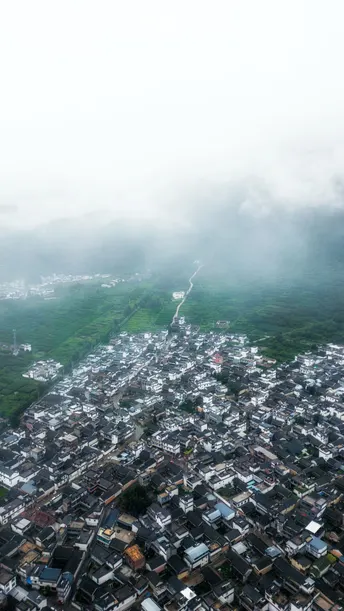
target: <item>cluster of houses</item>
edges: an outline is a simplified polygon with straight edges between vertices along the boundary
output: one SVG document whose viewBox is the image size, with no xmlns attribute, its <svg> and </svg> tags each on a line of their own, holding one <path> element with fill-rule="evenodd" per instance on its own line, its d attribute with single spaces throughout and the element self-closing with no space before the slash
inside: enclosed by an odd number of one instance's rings
<svg viewBox="0 0 344 611">
<path fill-rule="evenodd" d="M 62 606 L 81 610 L 120 611 L 131 608 L 146 611 L 229 611 L 241 608 L 250 611 L 341 611 L 344 598 L 344 347 L 328 345 L 312 353 L 297 356 L 293 362 L 281 366 L 263 357 L 245 336 L 226 333 L 204 333 L 184 323 L 177 334 L 120 334 L 107 346 L 100 347 L 26 412 L 20 429 L 4 432 L 0 437 L 0 605 L 26 611 Z"/>
<path fill-rule="evenodd" d="M 49 276 L 42 277 L 39 283 L 28 285 L 24 280 L 18 280 L 10 282 L 4 282 L 0 283 L 0 300 L 5 299 L 10 299 L 14 300 L 23 299 L 27 299 L 31 297 L 40 297 L 46 300 L 55 299 L 55 292 L 54 287 L 59 285 L 76 283 L 94 281 L 101 282 L 103 279 L 107 284 L 104 286 L 115 286 L 119 279 L 113 279 L 110 274 L 81 275 L 79 274 L 53 274 Z"/>
<path fill-rule="evenodd" d="M 30 367 L 23 375 L 23 377 L 35 380 L 41 382 L 46 382 L 55 380 L 58 376 L 63 366 L 62 364 L 52 359 L 42 360 L 34 362 Z M 31 352 L 31 345 L 29 349 Z"/>
</svg>

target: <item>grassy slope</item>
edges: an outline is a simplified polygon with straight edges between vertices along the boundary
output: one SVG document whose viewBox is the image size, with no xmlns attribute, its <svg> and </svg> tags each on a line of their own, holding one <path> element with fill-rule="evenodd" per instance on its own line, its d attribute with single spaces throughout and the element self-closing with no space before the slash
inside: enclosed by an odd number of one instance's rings
<svg viewBox="0 0 344 611">
<path fill-rule="evenodd" d="M 11 343 L 12 329 L 16 327 L 18 343 L 27 342 L 33 344 L 33 354 L 14 357 L 8 352 L 0 352 L 0 414 L 9 416 L 13 411 L 22 409 L 36 399 L 38 386 L 35 382 L 21 378 L 32 359 L 53 357 L 67 365 L 80 359 L 97 343 L 105 340 L 110 333 L 122 329 L 133 333 L 167 328 L 177 307 L 171 296 L 173 290 L 187 288 L 187 280 L 164 278 L 154 284 L 133 285 L 129 283 L 120 284 L 114 289 L 108 290 L 93 286 L 83 286 L 64 290 L 56 301 L 0 302 L 0 342 Z M 279 282 L 274 284 L 249 283 L 244 286 L 233 285 L 223 277 L 215 279 L 203 272 L 196 278 L 193 290 L 180 312 L 189 322 L 200 325 L 202 330 L 213 330 L 217 320 L 230 320 L 230 329 L 247 333 L 251 339 L 259 344 L 266 354 L 280 361 L 291 360 L 296 353 L 328 341 L 344 342 L 344 290 L 341 277 L 329 274 L 323 275 L 321 279 L 309 277 L 298 283 Z"/>
<path fill-rule="evenodd" d="M 231 331 L 247 333 L 251 340 L 258 343 L 265 354 L 281 362 L 291 360 L 298 352 L 307 350 L 325 342 L 344 342 L 344 287 L 340 276 L 332 273 L 308 275 L 298 282 L 282 279 L 274 283 L 251 282 L 244 285 L 232 284 L 225 278 L 213 278 L 203 270 L 195 280 L 194 288 L 179 313 L 185 316 L 189 322 L 200 325 L 202 330 L 216 330 L 216 320 L 229 320 Z M 164 287 L 166 298 L 159 311 L 142 310 L 133 317 L 126 326 L 126 331 L 135 332 L 153 330 L 167 326 L 172 318 L 176 305 L 171 299 L 171 291 L 176 289 L 174 282 L 168 291 L 165 278 Z M 185 288 L 186 283 L 176 288 Z"/>
<path fill-rule="evenodd" d="M 123 327 L 123 330 L 132 333 L 136 333 L 148 331 L 155 331 L 161 329 L 166 329 L 171 322 L 176 309 L 176 303 L 171 300 L 167 300 L 159 310 L 154 310 L 147 308 L 140 308 Z"/>
<path fill-rule="evenodd" d="M 202 329 L 213 329 L 217 319 L 231 320 L 231 330 L 246 332 L 253 341 L 259 341 L 266 354 L 280 361 L 290 360 L 299 352 L 329 341 L 344 342 L 344 289 L 340 278 L 329 275 L 317 281 L 310 277 L 299 283 L 281 282 L 274 284 L 252 284 L 245 286 L 229 286 L 225 281 L 213 283 L 206 277 L 200 277 L 195 284 L 194 290 L 185 304 L 182 312 L 190 321 L 201 325 Z"/>
<path fill-rule="evenodd" d="M 58 299 L 50 301 L 32 300 L 0 303 L 0 342 L 11 343 L 12 329 L 16 327 L 18 343 L 32 343 L 33 354 L 21 353 L 15 358 L 9 351 L 0 351 L 0 414 L 7 416 L 17 410 L 23 409 L 36 399 L 41 385 L 22 377 L 22 373 L 27 369 L 32 361 L 38 358 L 53 358 L 60 361 L 67 367 L 81 358 L 96 344 L 105 340 L 111 332 L 116 332 L 122 320 L 133 311 L 146 291 L 151 289 L 149 285 L 134 285 L 126 282 L 108 290 L 93 286 L 83 286 L 62 292 Z"/>
</svg>

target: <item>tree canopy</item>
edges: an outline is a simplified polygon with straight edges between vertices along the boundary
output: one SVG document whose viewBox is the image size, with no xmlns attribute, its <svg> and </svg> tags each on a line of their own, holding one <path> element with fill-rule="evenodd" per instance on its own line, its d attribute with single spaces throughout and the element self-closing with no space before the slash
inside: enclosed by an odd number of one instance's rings
<svg viewBox="0 0 344 611">
<path fill-rule="evenodd" d="M 129 488 L 120 496 L 118 501 L 118 505 L 122 510 L 135 516 L 138 516 L 144 513 L 151 503 L 152 502 L 150 498 L 146 488 L 139 484 L 134 484 Z"/>
</svg>

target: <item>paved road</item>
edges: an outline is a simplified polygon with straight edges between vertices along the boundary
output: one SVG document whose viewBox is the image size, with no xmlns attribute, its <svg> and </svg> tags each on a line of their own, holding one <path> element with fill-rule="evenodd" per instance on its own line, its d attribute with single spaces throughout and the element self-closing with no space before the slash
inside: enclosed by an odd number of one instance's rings
<svg viewBox="0 0 344 611">
<path fill-rule="evenodd" d="M 175 322 L 179 315 L 179 311 L 182 306 L 185 302 L 193 287 L 193 280 L 203 266 L 204 265 L 199 265 L 199 266 L 189 279 L 189 287 L 183 299 L 178 305 L 176 309 L 176 311 L 173 317 L 172 322 Z"/>
</svg>

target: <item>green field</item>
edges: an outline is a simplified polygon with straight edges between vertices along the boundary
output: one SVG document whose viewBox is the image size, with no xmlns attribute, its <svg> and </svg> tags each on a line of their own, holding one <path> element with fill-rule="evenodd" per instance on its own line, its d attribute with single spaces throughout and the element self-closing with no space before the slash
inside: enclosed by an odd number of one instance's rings
<svg viewBox="0 0 344 611">
<path fill-rule="evenodd" d="M 326 274 L 309 274 L 300 280 L 284 278 L 270 282 L 257 281 L 244 284 L 232 283 L 223 276 L 212 277 L 204 267 L 195 280 L 193 289 L 180 311 L 187 321 L 200 326 L 203 331 L 217 330 L 216 324 L 218 320 L 230 320 L 229 330 L 233 332 L 242 332 L 248 335 L 251 341 L 257 343 L 266 355 L 280 362 L 292 360 L 297 353 L 316 348 L 320 344 L 331 342 L 344 343 L 344 286 L 341 275 L 328 270 Z M 183 289 L 187 288 L 187 281 L 181 286 L 170 280 L 170 290 L 167 290 L 167 281 L 165 277 L 160 283 L 164 288 L 159 308 L 148 307 L 137 312 L 125 327 L 128 332 L 148 331 L 167 327 L 171 321 L 177 304 L 171 300 L 171 292 L 177 288 Z M 157 282 L 156 287 L 161 285 Z"/>
<path fill-rule="evenodd" d="M 23 301 L 0 301 L 0 343 L 12 344 L 12 329 L 16 329 L 17 343 L 31 343 L 32 353 L 21 353 L 14 357 L 11 351 L 2 349 L 0 353 L 0 415 L 8 417 L 21 412 L 45 390 L 42 384 L 23 378 L 22 375 L 33 361 L 39 359 L 54 358 L 65 366 L 66 371 L 89 352 L 97 344 L 107 340 L 110 335 L 119 331 L 122 323 L 139 307 L 141 301 L 150 294 L 151 284 L 142 284 L 122 283 L 111 289 L 104 289 L 94 285 L 78 285 L 63 289 L 56 300 L 43 301 L 38 299 L 30 299 Z"/>
<path fill-rule="evenodd" d="M 296 353 L 316 348 L 319 344 L 333 341 L 344 343 L 344 286 L 340 275 L 329 272 L 323 275 L 311 274 L 298 281 L 282 278 L 272 283 L 256 281 L 244 284 L 233 283 L 222 276 L 212 277 L 204 267 L 194 282 L 194 287 L 180 311 L 187 321 L 200 326 L 203 331 L 217 330 L 216 324 L 218 320 L 230 320 L 229 331 L 246 333 L 252 342 L 256 342 L 264 353 L 280 362 L 292 360 Z M 125 330 L 131 333 L 156 330 L 168 327 L 171 321 L 177 305 L 171 300 L 172 290 L 187 288 L 187 281 L 178 284 L 172 279 L 163 278 L 157 281 L 151 293 L 151 302 L 143 305 L 124 326 Z M 158 303 L 153 302 L 158 294 Z"/>
<path fill-rule="evenodd" d="M 167 328 L 171 322 L 176 309 L 177 303 L 172 301 L 169 293 L 166 293 L 166 299 L 160 309 L 141 308 L 123 325 L 122 329 L 130 333 L 136 333 L 148 331 L 155 331 Z"/>
<path fill-rule="evenodd" d="M 156 329 L 156 322 L 157 314 L 153 311 L 146 308 L 138 310 L 123 326 L 123 330 L 132 333 L 137 333 L 143 331 Z"/>
<path fill-rule="evenodd" d="M 230 331 L 246 333 L 252 341 L 257 342 L 266 355 L 276 359 L 281 362 L 293 359 L 296 353 L 314 348 L 320 344 L 330 342 L 344 343 L 344 287 L 341 277 L 329 274 L 321 278 L 307 277 L 297 283 L 281 279 L 274 283 L 252 283 L 245 286 L 231 285 L 223 279 L 214 282 L 205 272 L 197 278 L 192 292 L 181 310 L 189 322 L 200 325 L 202 330 L 216 330 L 216 320 L 230 320 Z"/>
<path fill-rule="evenodd" d="M 97 285 L 74 285 L 58 290 L 58 299 L 50 301 L 36 299 L 0 302 L 0 343 L 12 344 L 12 329 L 16 329 L 18 343 L 31 343 L 33 348 L 32 354 L 24 353 L 15 356 L 8 350 L 0 349 L 0 415 L 14 419 L 46 390 L 42 385 L 22 377 L 32 361 L 41 358 L 53 358 L 63 363 L 66 371 L 92 350 L 94 346 L 122 330 L 132 333 L 167 329 L 178 304 L 172 300 L 172 291 L 187 289 L 187 276 L 192 270 L 186 270 L 185 278 L 157 277 L 149 283 L 122 283 L 111 289 L 103 289 Z M 332 341 L 344 344 L 344 286 L 340 274 L 309 275 L 299 282 L 284 279 L 270 283 L 257 281 L 240 285 L 220 276 L 214 277 L 204 268 L 194 281 L 194 288 L 180 311 L 187 321 L 200 326 L 201 330 L 217 330 L 216 320 L 230 320 L 229 331 L 246 333 L 252 342 L 256 342 L 264 353 L 280 362 L 291 360 L 298 352 L 315 349 L 317 345 Z"/>
</svg>

